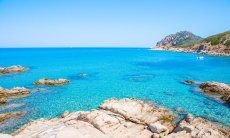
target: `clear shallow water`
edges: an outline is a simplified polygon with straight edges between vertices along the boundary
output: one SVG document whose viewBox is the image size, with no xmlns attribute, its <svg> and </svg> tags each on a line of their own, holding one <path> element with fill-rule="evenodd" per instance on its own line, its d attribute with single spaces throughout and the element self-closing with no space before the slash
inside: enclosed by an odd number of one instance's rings
<svg viewBox="0 0 230 138">
<path fill-rule="evenodd" d="M 196 87 L 192 86 L 188 86 L 181 83 L 183 80 L 188 79 L 200 81 L 216 81 L 230 83 L 230 57 L 224 57 L 204 56 L 204 60 L 197 60 L 197 54 L 179 53 L 159 51 L 153 51 L 146 49 L 141 49 L 135 48 L 131 49 L 105 48 L 92 48 L 88 49 L 80 48 L 60 48 L 52 49 L 44 48 L 42 49 L 0 49 L 0 66 L 22 65 L 30 68 L 30 70 L 24 73 L 0 76 L 0 86 L 7 88 L 18 86 L 23 86 L 33 90 L 32 94 L 24 98 L 9 101 L 7 105 L 0 107 L 0 113 L 12 111 L 23 111 L 25 115 L 23 117 L 12 119 L 0 125 L 0 132 L 11 132 L 31 120 L 39 118 L 48 118 L 58 116 L 66 110 L 72 111 L 83 110 L 87 110 L 95 108 L 106 99 L 113 97 L 119 98 L 132 97 L 149 100 L 174 110 L 179 106 L 188 112 L 197 116 L 201 116 L 228 126 L 230 126 L 230 110 L 227 106 L 196 91 Z M 50 78 L 67 78 L 72 82 L 68 85 L 56 87 L 43 87 L 42 92 L 36 92 L 36 88 L 41 88 L 41 87 L 33 86 L 32 83 L 43 77 Z M 79 78 L 78 73 L 85 73 L 89 75 L 85 78 Z M 23 104 L 23 106 L 13 108 L 11 104 Z"/>
</svg>

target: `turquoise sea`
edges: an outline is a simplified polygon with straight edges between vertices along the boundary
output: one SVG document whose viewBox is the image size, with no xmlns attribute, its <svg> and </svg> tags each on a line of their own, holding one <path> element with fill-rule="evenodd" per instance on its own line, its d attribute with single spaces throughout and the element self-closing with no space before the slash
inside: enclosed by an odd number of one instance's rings
<svg viewBox="0 0 230 138">
<path fill-rule="evenodd" d="M 224 125 L 230 126 L 230 108 L 226 105 L 218 101 L 208 97 L 197 91 L 197 86 L 190 86 L 182 84 L 183 80 L 189 79 L 199 81 L 214 81 L 230 83 L 230 57 L 204 56 L 204 60 L 197 60 L 198 54 L 169 52 L 163 51 L 154 51 L 143 48 L 30 48 L 25 48 L 19 49 L 15 48 L 9 49 L 0 49 L 0 66 L 22 65 L 30 68 L 27 72 L 7 75 L 0 75 L 0 86 L 7 88 L 11 88 L 15 86 L 23 86 L 32 90 L 32 94 L 23 98 L 10 100 L 6 105 L 0 107 L 0 113 L 16 111 L 23 111 L 24 115 L 17 118 L 7 120 L 0 125 L 0 132 L 4 132 L 9 133 L 31 120 L 42 118 L 49 118 L 58 116 L 66 110 L 73 111 L 94 109 L 106 99 L 113 97 L 119 98 L 132 97 L 148 100 L 164 106 L 173 110 L 179 108 L 195 115 L 203 117 L 212 121 L 220 123 Z M 70 84 L 56 87 L 38 87 L 31 84 L 41 78 L 65 78 L 70 80 Z M 81 78 L 77 75 L 84 73 L 88 74 L 86 78 Z M 42 91 L 36 92 L 36 88 L 42 88 Z"/>
</svg>

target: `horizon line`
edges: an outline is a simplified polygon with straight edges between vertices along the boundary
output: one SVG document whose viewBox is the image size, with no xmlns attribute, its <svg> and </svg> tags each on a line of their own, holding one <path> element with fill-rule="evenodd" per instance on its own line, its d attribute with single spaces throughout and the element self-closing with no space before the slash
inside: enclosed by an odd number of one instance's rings
<svg viewBox="0 0 230 138">
<path fill-rule="evenodd" d="M 42 47 L 36 46 L 34 47 L 0 47 L 0 49 L 8 49 L 19 48 L 17 49 L 24 48 L 141 48 L 145 49 L 148 48 L 152 48 L 150 47 L 146 47 L 132 46 L 134 47 L 128 46 L 67 46 L 69 47 L 65 46 L 50 46 L 52 47 L 46 46 L 48 47 L 44 46 L 40 46 Z"/>
</svg>

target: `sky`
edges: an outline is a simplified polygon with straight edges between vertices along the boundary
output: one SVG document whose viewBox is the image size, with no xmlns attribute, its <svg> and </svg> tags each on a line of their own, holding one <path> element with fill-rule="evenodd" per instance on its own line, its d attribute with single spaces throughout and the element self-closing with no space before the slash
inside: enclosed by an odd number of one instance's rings
<svg viewBox="0 0 230 138">
<path fill-rule="evenodd" d="M 72 46 L 81 47 L 150 47 L 167 35 L 184 30 L 190 31 L 197 35 L 204 37 L 229 30 L 230 30 L 230 0 L 0 0 L 0 47 L 68 47 Z"/>
</svg>

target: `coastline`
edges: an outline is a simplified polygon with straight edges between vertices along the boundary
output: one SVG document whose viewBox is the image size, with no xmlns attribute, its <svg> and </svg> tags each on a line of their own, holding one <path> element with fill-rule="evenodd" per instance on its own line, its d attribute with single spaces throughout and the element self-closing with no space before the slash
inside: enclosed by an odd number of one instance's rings
<svg viewBox="0 0 230 138">
<path fill-rule="evenodd" d="M 164 137 L 168 138 L 175 137 L 205 137 L 230 137 L 230 128 L 219 125 L 208 121 L 202 118 L 196 117 L 191 116 L 193 115 L 188 114 L 185 118 L 180 120 L 178 124 L 175 124 L 174 122 L 177 115 L 168 109 L 160 106 L 159 107 L 144 101 L 139 100 L 132 98 L 126 98 L 118 100 L 113 98 L 105 101 L 97 109 L 88 111 L 78 111 L 70 113 L 67 111 L 62 114 L 59 118 L 45 119 L 40 119 L 32 121 L 18 129 L 18 130 L 10 135 L 6 134 L 0 134 L 0 136 L 5 136 L 9 138 L 40 137 L 109 137 L 141 137 L 148 138 L 152 137 L 157 138 Z"/>
<path fill-rule="evenodd" d="M 133 74 L 126 76 L 126 80 L 122 80 L 128 82 L 132 82 L 134 84 L 142 82 L 149 81 L 149 79 L 151 80 L 154 76 L 151 74 L 149 74 L 151 75 L 143 73 L 145 74 Z M 87 81 L 85 80 L 95 77 L 89 72 L 84 72 L 89 74 L 87 75 L 77 74 L 83 72 L 77 72 L 76 74 L 75 72 L 75 76 L 79 81 L 77 82 L 82 82 L 79 80 L 82 80 Z M 29 71 L 31 70 L 35 71 L 34 70 L 33 68 L 30 68 L 28 72 L 25 70 L 26 71 L 25 73 L 23 68 L 22 71 L 23 72 L 14 69 L 14 70 L 11 69 L 12 67 L 10 68 L 5 68 L 9 70 L 10 69 L 13 71 L 16 71 L 16 74 L 12 74 L 13 76 L 17 76 L 18 75 L 19 77 L 30 73 Z M 33 83 L 34 82 L 30 80 L 29 82 L 31 87 L 28 87 L 32 89 L 31 97 L 32 96 L 36 95 L 34 90 L 35 86 L 36 85 L 32 85 Z M 43 90 L 44 89 L 36 89 L 36 92 L 41 92 L 42 95 Z M 72 81 L 70 83 L 74 82 L 75 80 L 72 78 L 66 77 Z M 127 75 L 128 74 L 119 74 L 119 76 Z M 213 120 L 209 118 L 209 119 L 204 116 L 201 116 L 209 120 Z M 88 110 L 88 108 L 86 112 L 90 112 L 92 110 Z M 81 112 L 85 110 L 80 110 L 76 112 Z M 27 86 L 29 85 L 25 85 L 21 84 L 23 85 L 18 85 L 21 86 Z M 17 68 L 20 66 L 13 66 L 14 68 L 17 67 Z M 10 80 L 11 77 L 9 75 L 8 79 Z M 45 119 L 45 122 L 49 120 L 50 119 Z M 32 123 L 30 122 L 31 123 L 26 123 L 27 125 Z M 145 52 L 148 50 L 144 50 Z M 6 86 L 5 84 L 6 88 L 9 88 Z M 169 96 L 170 92 L 169 94 L 166 94 Z M 175 109 L 169 108 L 173 110 Z M 182 110 L 179 112 L 183 112 Z M 33 80 L 36 81 L 37 79 Z M 69 69 L 68 72 L 70 72 Z M 10 95 L 9 98 L 11 98 Z M 45 105 L 44 108 L 46 108 Z M 186 107 L 185 110 L 187 110 Z M 147 52 L 150 53 L 152 52 Z M 38 67 L 41 68 L 43 67 Z M 68 75 L 63 75 L 66 76 Z M 51 84 L 54 85 L 56 84 Z M 222 125 L 224 126 L 223 123 Z M 144 126 L 147 127 L 149 126 Z M 149 131 L 148 128 L 147 130 Z M 15 61 L 14 59 L 13 61 Z M 26 66 L 25 68 L 27 68 Z M 58 79 L 57 77 L 56 79 Z M 56 82 L 55 80 L 54 82 Z M 44 84 L 46 84 L 45 82 Z M 8 89 L 7 91 L 9 91 Z M 142 90 L 141 92 L 143 92 Z M 48 94 L 47 92 L 46 94 Z M 51 93 L 50 95 L 52 95 Z M 164 106 L 166 106 L 165 104 Z M 180 106 L 179 104 L 178 106 Z M 134 105 L 133 107 L 135 107 Z M 59 117 L 58 119 L 60 119 Z M 180 121 L 182 121 L 181 119 Z M 142 71 L 142 68 L 141 69 Z M 19 75 L 20 74 L 22 75 Z M 128 80 L 127 78 L 128 77 Z"/>
<path fill-rule="evenodd" d="M 210 51 L 198 52 L 195 50 L 188 49 L 178 48 L 150 48 L 150 50 L 157 51 L 165 51 L 178 52 L 189 53 L 193 53 L 205 55 L 216 56 L 224 56 L 229 57 L 230 55 L 230 54 L 220 53 L 216 53 L 211 51 L 209 52 Z"/>
</svg>

